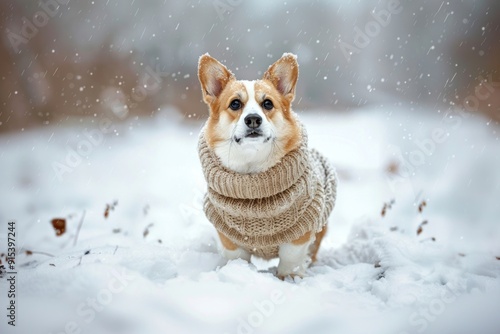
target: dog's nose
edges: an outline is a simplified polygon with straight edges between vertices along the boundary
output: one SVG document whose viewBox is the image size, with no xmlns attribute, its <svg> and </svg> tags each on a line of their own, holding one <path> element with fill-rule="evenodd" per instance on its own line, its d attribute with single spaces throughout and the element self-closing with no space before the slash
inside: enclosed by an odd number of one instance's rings
<svg viewBox="0 0 500 334">
<path fill-rule="evenodd" d="M 244 118 L 245 123 L 249 128 L 254 129 L 258 128 L 262 123 L 262 117 L 257 114 L 249 114 Z"/>
</svg>

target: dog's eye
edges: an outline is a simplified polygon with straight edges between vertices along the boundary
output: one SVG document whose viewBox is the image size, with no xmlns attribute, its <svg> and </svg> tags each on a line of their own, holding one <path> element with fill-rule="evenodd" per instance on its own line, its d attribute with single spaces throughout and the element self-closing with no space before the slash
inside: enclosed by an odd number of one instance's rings
<svg viewBox="0 0 500 334">
<path fill-rule="evenodd" d="M 235 111 L 239 110 L 242 106 L 242 102 L 240 100 L 236 99 L 232 101 L 231 102 L 229 106 L 233 111 Z"/>
<path fill-rule="evenodd" d="M 267 99 L 262 103 L 262 107 L 267 110 L 269 110 L 273 109 L 274 106 L 273 105 L 272 101 L 271 101 L 268 99 Z"/>
</svg>

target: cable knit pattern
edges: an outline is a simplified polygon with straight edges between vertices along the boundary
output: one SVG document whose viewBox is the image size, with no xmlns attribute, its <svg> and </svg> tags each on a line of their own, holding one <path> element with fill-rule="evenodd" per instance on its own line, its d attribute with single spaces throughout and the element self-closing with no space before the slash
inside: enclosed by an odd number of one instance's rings
<svg viewBox="0 0 500 334">
<path fill-rule="evenodd" d="M 277 164 L 264 172 L 253 174 L 240 174 L 227 169 L 220 162 L 214 151 L 209 148 L 205 140 L 204 129 L 200 133 L 198 149 L 204 175 L 208 185 L 208 189 L 204 203 L 205 214 L 215 228 L 239 246 L 260 257 L 270 259 L 278 256 L 279 245 L 293 241 L 310 231 L 317 233 L 323 228 L 334 206 L 336 197 L 336 176 L 334 170 L 320 153 L 307 147 L 307 133 L 302 125 L 302 140 L 299 148 L 289 153 Z"/>
</svg>

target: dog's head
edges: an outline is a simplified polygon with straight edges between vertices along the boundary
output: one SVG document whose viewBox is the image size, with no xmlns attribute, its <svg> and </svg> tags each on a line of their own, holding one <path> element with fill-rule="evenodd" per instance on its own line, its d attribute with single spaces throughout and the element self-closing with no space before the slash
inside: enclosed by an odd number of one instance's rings
<svg viewBox="0 0 500 334">
<path fill-rule="evenodd" d="M 240 173 L 254 173 L 263 171 L 271 167 L 289 152 L 297 148 L 300 143 L 301 135 L 299 126 L 291 110 L 291 105 L 295 95 L 295 89 L 298 77 L 298 65 L 295 55 L 286 53 L 265 72 L 262 79 L 253 81 L 239 80 L 222 64 L 207 54 L 200 57 L 199 61 L 198 74 L 202 89 L 203 99 L 209 107 L 209 117 L 205 131 L 205 138 L 209 147 L 213 149 L 223 164 L 228 168 Z"/>
</svg>

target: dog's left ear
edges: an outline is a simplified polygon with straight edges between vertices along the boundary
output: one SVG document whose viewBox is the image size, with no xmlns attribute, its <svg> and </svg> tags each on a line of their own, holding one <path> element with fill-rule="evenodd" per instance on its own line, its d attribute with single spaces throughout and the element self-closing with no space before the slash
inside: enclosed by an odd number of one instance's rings
<svg viewBox="0 0 500 334">
<path fill-rule="evenodd" d="M 295 96 L 295 89 L 298 77 L 298 69 L 297 56 L 293 54 L 289 53 L 284 53 L 282 57 L 268 68 L 268 69 L 264 74 L 263 79 L 271 81 L 275 88 L 286 98 L 291 102 L 292 102 Z"/>
<path fill-rule="evenodd" d="M 209 104 L 219 97 L 222 92 L 229 81 L 234 79 L 234 75 L 221 63 L 207 53 L 199 57 L 198 72 L 198 76 L 201 84 L 204 101 Z"/>
</svg>

